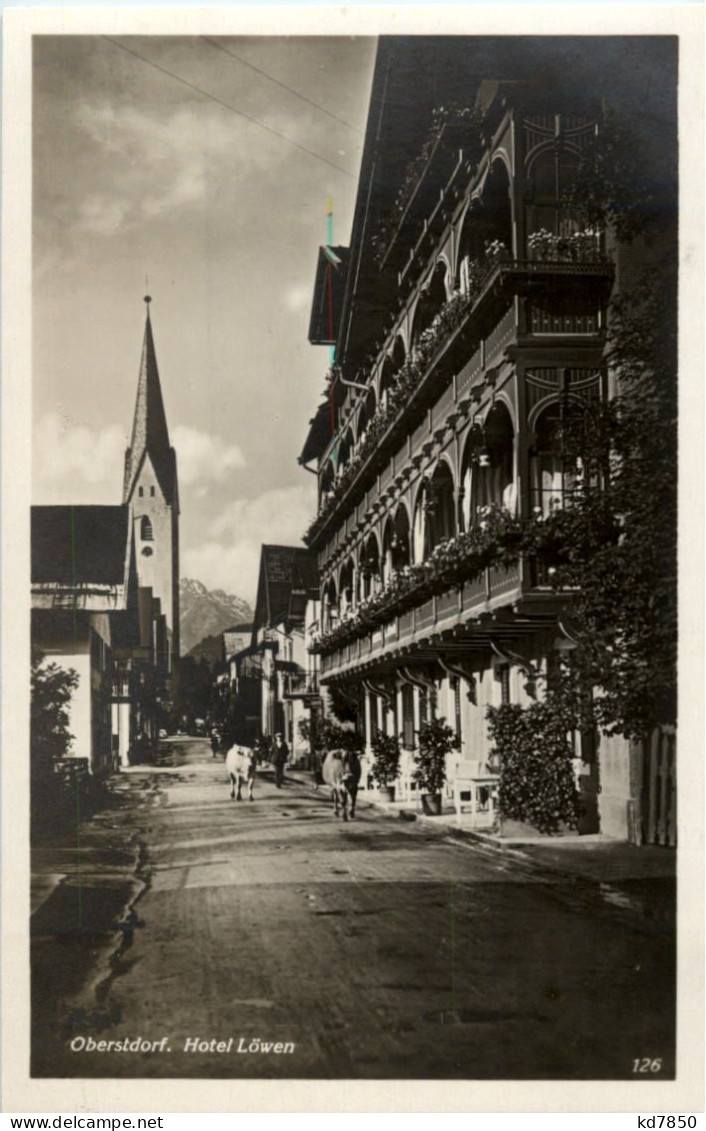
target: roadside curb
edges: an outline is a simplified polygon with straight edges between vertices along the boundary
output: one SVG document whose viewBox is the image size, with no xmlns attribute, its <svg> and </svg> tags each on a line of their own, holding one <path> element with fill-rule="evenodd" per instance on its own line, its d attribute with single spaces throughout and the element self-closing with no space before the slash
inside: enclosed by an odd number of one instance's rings
<svg viewBox="0 0 706 1131">
<path fill-rule="evenodd" d="M 394 808 L 391 804 L 367 798 L 358 798 L 357 810 L 369 810 L 382 817 L 411 824 L 415 823 L 433 831 L 445 842 L 515 866 L 527 876 L 538 880 L 555 881 L 562 879 L 574 892 L 593 897 L 600 891 L 602 903 L 613 902 L 615 912 L 620 911 L 629 923 L 651 933 L 664 934 L 664 927 L 646 911 L 634 905 L 627 906 L 625 892 L 618 882 L 587 874 L 552 860 L 540 860 L 517 845 L 504 843 L 498 838 L 476 830 L 459 827 L 409 808 Z M 313 785 L 303 775 L 289 775 L 289 780 L 298 787 L 305 789 L 312 799 L 325 797 L 325 789 L 314 790 Z"/>
</svg>

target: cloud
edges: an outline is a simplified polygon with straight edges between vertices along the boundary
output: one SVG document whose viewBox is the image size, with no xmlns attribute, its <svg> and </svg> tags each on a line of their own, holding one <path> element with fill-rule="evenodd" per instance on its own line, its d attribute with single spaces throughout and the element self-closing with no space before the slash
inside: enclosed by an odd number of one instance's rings
<svg viewBox="0 0 706 1131">
<path fill-rule="evenodd" d="M 204 106 L 185 106 L 166 112 L 161 108 L 151 110 L 143 106 L 112 104 L 106 100 L 82 105 L 75 113 L 75 124 L 92 144 L 94 155 L 92 165 L 98 181 L 79 203 L 77 221 L 79 229 L 92 234 L 109 235 L 134 228 L 163 216 L 171 219 L 188 208 L 213 206 L 227 198 L 236 184 L 258 169 L 265 159 L 256 146 L 243 143 L 241 124 Z"/>
<path fill-rule="evenodd" d="M 120 495 L 127 437 L 120 426 L 114 425 L 98 430 L 82 423 L 77 424 L 55 412 L 43 416 L 34 431 L 33 442 L 34 475 L 33 498 L 36 503 L 103 503 Z M 177 452 L 179 481 L 182 487 L 195 487 L 197 496 L 205 493 L 209 485 L 223 483 L 233 471 L 243 467 L 245 462 L 241 449 L 236 445 L 227 443 L 217 436 L 181 424 L 173 430 L 172 441 Z"/>
<path fill-rule="evenodd" d="M 81 202 L 80 211 L 80 227 L 90 234 L 101 235 L 110 235 L 124 228 L 126 219 L 130 210 L 129 202 L 116 199 L 105 193 L 92 193 Z"/>
<path fill-rule="evenodd" d="M 284 296 L 285 307 L 289 310 L 298 312 L 309 308 L 311 304 L 312 290 L 312 284 L 294 285 L 286 290 Z"/>
<path fill-rule="evenodd" d="M 210 434 L 179 424 L 173 429 L 171 440 L 177 453 L 179 482 L 181 486 L 189 486 L 194 484 L 221 483 L 225 481 L 231 472 L 245 466 L 245 459 L 241 450 L 237 445 L 225 443 L 219 436 Z M 203 494 L 203 490 L 199 489 L 199 494 Z"/>
<path fill-rule="evenodd" d="M 182 574 L 198 579 L 211 588 L 221 588 L 254 603 L 262 544 L 302 545 L 302 537 L 313 516 L 315 504 L 314 490 L 305 484 L 269 490 L 252 499 L 233 501 L 209 527 L 209 540 L 183 553 Z"/>
</svg>

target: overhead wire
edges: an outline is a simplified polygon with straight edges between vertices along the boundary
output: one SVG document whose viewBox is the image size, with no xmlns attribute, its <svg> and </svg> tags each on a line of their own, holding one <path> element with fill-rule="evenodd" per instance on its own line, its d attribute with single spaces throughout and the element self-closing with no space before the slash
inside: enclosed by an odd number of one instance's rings
<svg viewBox="0 0 706 1131">
<path fill-rule="evenodd" d="M 110 36 L 103 35 L 102 38 L 129 54 L 192 90 L 259 127 L 295 148 L 319 161 L 352 178 L 357 179 L 355 174 L 316 152 L 286 136 L 260 120 L 217 97 L 196 84 L 148 58 Z"/>
<path fill-rule="evenodd" d="M 344 126 L 362 136 L 362 130 L 320 104 L 290 86 L 249 61 L 231 51 L 223 44 L 218 41 L 207 36 L 200 36 L 203 40 L 220 50 L 231 58 L 277 85 Z"/>
</svg>

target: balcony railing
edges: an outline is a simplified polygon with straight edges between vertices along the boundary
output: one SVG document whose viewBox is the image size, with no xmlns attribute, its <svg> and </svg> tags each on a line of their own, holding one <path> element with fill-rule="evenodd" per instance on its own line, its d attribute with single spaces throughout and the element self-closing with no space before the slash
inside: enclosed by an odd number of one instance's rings
<svg viewBox="0 0 706 1131">
<path fill-rule="evenodd" d="M 418 218 L 430 209 L 439 196 L 438 183 L 446 184 L 446 193 L 442 192 L 442 202 L 447 192 L 449 196 L 448 208 L 454 201 L 449 192 L 449 183 L 461 162 L 462 150 L 477 160 L 482 146 L 481 131 L 485 115 L 482 111 L 470 107 L 435 111 L 434 122 L 420 151 L 408 165 L 401 179 L 401 183 L 391 209 L 381 222 L 373 238 L 373 245 L 377 261 L 383 267 L 403 231 L 408 225 L 410 214 L 414 212 Z"/>
<path fill-rule="evenodd" d="M 418 609 L 428 596 L 450 601 L 449 590 L 464 583 L 474 587 L 488 566 L 507 568 L 517 560 L 525 526 L 502 506 L 489 506 L 480 510 L 477 523 L 469 530 L 439 543 L 424 562 L 409 565 L 394 573 L 383 588 L 354 607 L 339 624 L 325 632 L 312 646 L 310 650 L 324 653 L 390 622 L 395 617 L 412 609 Z M 485 596 L 495 595 L 488 588 Z"/>
<path fill-rule="evenodd" d="M 487 567 L 478 578 L 454 586 L 442 595 L 430 597 L 408 611 L 394 616 L 380 627 L 340 642 L 321 656 L 321 676 L 324 680 L 341 668 L 354 666 L 397 651 L 400 647 L 404 650 L 414 643 L 422 643 L 454 630 L 459 626 L 470 627 L 481 637 L 491 631 L 480 618 L 483 613 L 519 603 L 525 599 L 534 606 L 534 620 L 528 615 L 523 623 L 526 631 L 534 631 L 546 623 L 544 618 L 556 611 L 557 602 L 563 604 L 575 597 L 575 591 L 533 586 L 532 563 L 525 558 L 505 567 Z M 537 611 L 537 601 L 541 602 L 544 609 Z"/>
<path fill-rule="evenodd" d="M 406 645 L 417 639 L 433 635 L 451 629 L 471 617 L 475 617 L 486 607 L 495 607 L 502 598 L 513 600 L 524 591 L 523 571 L 519 561 L 506 567 L 489 567 L 483 570 L 481 575 L 452 587 L 442 594 L 429 597 L 408 611 L 393 616 L 378 628 L 369 628 L 340 641 L 321 656 L 321 675 L 326 676 L 340 667 L 368 660 L 393 646 Z"/>
</svg>

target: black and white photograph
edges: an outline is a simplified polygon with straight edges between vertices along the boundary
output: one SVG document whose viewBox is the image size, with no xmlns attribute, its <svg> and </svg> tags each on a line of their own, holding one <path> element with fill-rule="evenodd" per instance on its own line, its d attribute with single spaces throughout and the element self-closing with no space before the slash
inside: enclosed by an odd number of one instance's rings
<svg viewBox="0 0 706 1131">
<path fill-rule="evenodd" d="M 25 770 L 26 852 L 29 1081 L 285 1081 L 462 1082 L 669 1083 L 680 1077 L 677 1004 L 678 718 L 678 597 L 679 409 L 688 375 L 679 367 L 680 169 L 680 35 L 668 32 L 537 34 L 465 19 L 461 32 L 347 31 L 338 21 L 303 33 L 188 30 L 50 31 L 31 35 L 31 410 L 23 671 L 29 697 L 26 745 L 13 752 Z"/>
</svg>

